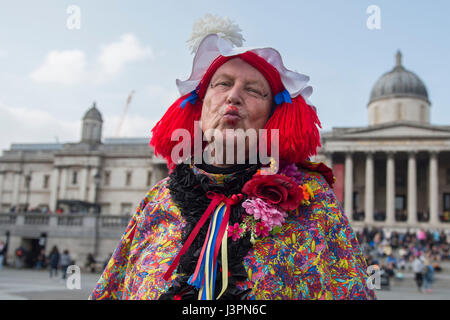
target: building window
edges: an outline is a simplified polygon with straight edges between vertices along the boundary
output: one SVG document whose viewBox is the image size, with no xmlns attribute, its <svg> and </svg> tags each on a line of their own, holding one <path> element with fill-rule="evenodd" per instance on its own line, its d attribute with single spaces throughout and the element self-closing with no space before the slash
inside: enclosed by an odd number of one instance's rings
<svg viewBox="0 0 450 320">
<path fill-rule="evenodd" d="M 132 176 L 132 172 L 127 172 L 126 175 L 126 180 L 125 184 L 126 186 L 130 186 L 131 184 Z"/>
<path fill-rule="evenodd" d="M 73 185 L 77 184 L 77 171 L 73 171 L 72 176 L 72 184 L 75 184 Z"/>
<path fill-rule="evenodd" d="M 450 168 L 447 168 L 446 173 L 446 184 L 449 185 L 450 185 Z"/>
<path fill-rule="evenodd" d="M 402 105 L 403 104 L 399 103 L 397 105 L 397 120 L 402 120 L 403 118 Z"/>
<path fill-rule="evenodd" d="M 405 187 L 406 185 L 407 179 L 405 170 L 402 169 L 405 167 L 400 166 L 396 166 L 395 171 L 395 186 L 398 187 Z"/>
<path fill-rule="evenodd" d="M 28 175 L 25 175 L 24 183 L 24 187 L 27 189 L 29 189 L 31 184 L 31 174 L 26 174 Z"/>
<path fill-rule="evenodd" d="M 360 199 L 359 197 L 359 193 L 355 191 L 354 193 L 353 191 L 353 209 L 355 213 L 357 211 L 359 207 L 359 203 Z"/>
<path fill-rule="evenodd" d="M 110 184 L 110 171 L 105 171 L 104 174 L 104 184 L 105 186 L 109 186 Z"/>
<path fill-rule="evenodd" d="M 50 175 L 44 175 L 43 184 L 43 188 L 47 188 L 49 187 Z"/>
<path fill-rule="evenodd" d="M 374 109 L 374 114 L 375 112 L 374 119 L 374 124 L 378 124 L 380 121 L 379 111 L 379 107 L 377 106 L 375 106 Z"/>
<path fill-rule="evenodd" d="M 101 208 L 101 213 L 106 214 L 111 214 L 110 210 L 111 206 L 111 204 L 109 203 L 102 203 L 100 204 Z"/>
<path fill-rule="evenodd" d="M 128 215 L 132 214 L 131 213 L 131 209 L 132 205 L 131 203 L 121 203 L 121 214 Z"/>
<path fill-rule="evenodd" d="M 396 221 L 405 221 L 407 220 L 406 203 L 406 196 L 404 195 L 396 195 L 395 198 L 395 215 Z"/>
<path fill-rule="evenodd" d="M 147 176 L 147 186 L 151 186 L 152 180 L 152 171 L 148 171 Z"/>
<path fill-rule="evenodd" d="M 450 193 L 444 193 L 443 196 L 443 214 L 441 218 L 441 221 L 446 222 L 450 222 Z"/>
<path fill-rule="evenodd" d="M 444 207 L 444 211 L 450 211 L 450 193 L 444 193 L 444 202 L 443 200 Z"/>
</svg>

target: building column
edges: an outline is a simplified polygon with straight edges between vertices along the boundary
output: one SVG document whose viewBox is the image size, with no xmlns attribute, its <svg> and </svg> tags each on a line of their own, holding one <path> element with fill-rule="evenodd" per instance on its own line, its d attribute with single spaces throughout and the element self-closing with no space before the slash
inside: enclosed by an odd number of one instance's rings
<svg viewBox="0 0 450 320">
<path fill-rule="evenodd" d="M 353 162 L 352 153 L 348 152 L 345 157 L 345 175 L 344 198 L 344 210 L 346 215 L 350 221 L 353 220 Z"/>
<path fill-rule="evenodd" d="M 6 173 L 4 172 L 0 172 L 0 211 L 3 207 L 3 190 L 4 178 Z"/>
<path fill-rule="evenodd" d="M 68 168 L 64 167 L 62 168 L 61 169 L 61 182 L 59 194 L 59 199 L 66 199 L 67 182 L 68 172 Z"/>
<path fill-rule="evenodd" d="M 12 200 L 11 205 L 16 207 L 16 212 L 18 212 L 19 201 L 20 189 L 20 184 L 21 172 L 14 172 L 13 189 L 12 196 Z"/>
<path fill-rule="evenodd" d="M 325 162 L 326 166 L 327 166 L 332 169 L 333 167 L 333 153 L 331 152 L 326 152 L 325 155 Z"/>
<path fill-rule="evenodd" d="M 439 190 L 438 183 L 439 179 L 438 178 L 438 152 L 430 152 L 429 165 L 429 223 L 434 226 L 439 225 L 438 208 Z"/>
<path fill-rule="evenodd" d="M 86 201 L 86 191 L 88 183 L 88 170 L 90 170 L 86 167 L 85 167 L 81 169 L 80 182 L 80 184 L 79 197 L 81 201 Z"/>
<path fill-rule="evenodd" d="M 51 177 L 51 187 L 50 200 L 49 207 L 52 212 L 55 212 L 58 198 L 58 191 L 59 183 L 60 171 L 57 167 L 53 169 Z"/>
<path fill-rule="evenodd" d="M 386 217 L 385 224 L 389 226 L 395 223 L 395 160 L 393 152 L 387 152 L 387 164 L 386 187 Z"/>
<path fill-rule="evenodd" d="M 374 210 L 374 165 L 373 152 L 367 152 L 366 155 L 366 159 L 365 182 L 365 213 L 364 222 L 369 224 L 374 222 L 374 216 L 373 218 Z"/>
<path fill-rule="evenodd" d="M 87 201 L 93 203 L 95 202 L 95 198 L 96 188 L 94 178 L 95 172 L 96 174 L 96 170 L 95 168 L 91 168 L 88 172 L 89 180 L 90 178 L 89 191 L 87 197 Z"/>
<path fill-rule="evenodd" d="M 100 175 L 100 170 L 98 167 L 94 167 L 90 169 L 89 174 L 90 179 L 91 183 L 90 182 L 89 188 L 88 201 L 92 203 L 94 203 L 98 202 L 98 200 L 99 186 L 97 186 L 95 177 L 98 171 Z M 101 181 L 97 182 L 100 183 Z"/>
<path fill-rule="evenodd" d="M 407 212 L 408 216 L 407 221 L 408 225 L 412 226 L 417 224 L 417 179 L 416 156 L 416 152 L 410 152 L 408 156 L 408 162 L 407 199 Z"/>
</svg>

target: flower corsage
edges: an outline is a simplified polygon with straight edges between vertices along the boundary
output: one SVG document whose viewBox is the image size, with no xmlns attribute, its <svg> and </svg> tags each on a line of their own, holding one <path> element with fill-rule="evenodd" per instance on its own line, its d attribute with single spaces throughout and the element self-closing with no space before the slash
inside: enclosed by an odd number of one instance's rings
<svg viewBox="0 0 450 320">
<path fill-rule="evenodd" d="M 256 237 L 266 237 L 279 231 L 289 212 L 295 210 L 301 205 L 309 205 L 314 196 L 309 185 L 305 184 L 302 185 L 298 183 L 300 173 L 294 164 L 285 166 L 279 173 L 272 173 L 277 171 L 276 167 L 271 163 L 271 172 L 259 170 L 243 187 L 242 192 L 249 197 L 241 204 L 246 213 L 240 223 L 236 223 L 228 227 L 228 235 L 234 242 L 242 237 L 249 231 L 251 236 L 250 240 L 253 244 Z"/>
</svg>

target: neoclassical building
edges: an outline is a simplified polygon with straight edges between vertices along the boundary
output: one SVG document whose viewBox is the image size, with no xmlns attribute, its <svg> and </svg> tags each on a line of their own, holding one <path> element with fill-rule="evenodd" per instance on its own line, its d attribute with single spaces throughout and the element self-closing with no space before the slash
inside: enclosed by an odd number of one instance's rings
<svg viewBox="0 0 450 320">
<path fill-rule="evenodd" d="M 394 68 L 380 77 L 373 87 L 367 107 L 368 117 L 368 127 L 336 127 L 322 134 L 322 147 L 317 158 L 324 161 L 334 169 L 336 180 L 335 192 L 342 203 L 347 215 L 355 226 L 370 225 L 417 228 L 421 227 L 442 228 L 450 228 L 450 126 L 434 125 L 430 123 L 430 111 L 431 105 L 426 87 L 418 76 L 404 67 L 402 63 L 402 55 L 398 51 Z"/>
<path fill-rule="evenodd" d="M 372 225 L 415 227 L 447 227 L 450 213 L 450 127 L 430 124 L 430 111 L 431 105 L 426 87 L 418 76 L 404 67 L 402 63 L 402 55 L 398 51 L 394 68 L 380 77 L 373 87 L 367 107 L 368 115 L 368 127 L 335 127 L 331 131 L 322 133 L 322 148 L 313 160 L 322 161 L 333 167 L 337 179 L 335 189 L 338 198 L 342 203 L 346 213 L 356 226 L 365 224 Z M 81 140 L 75 143 L 23 144 L 12 144 L 10 150 L 5 150 L 0 158 L 0 212 L 19 211 L 34 208 L 55 211 L 59 206 L 66 211 L 93 211 L 100 209 L 102 214 L 118 215 L 132 213 L 147 191 L 158 181 L 167 175 L 167 168 L 163 161 L 155 157 L 148 145 L 149 138 L 102 138 L 102 115 L 94 104 L 82 118 Z"/>
<path fill-rule="evenodd" d="M 166 163 L 155 157 L 149 146 L 149 138 L 102 138 L 102 115 L 94 104 L 83 117 L 80 141 L 72 143 L 14 144 L 0 156 L 0 240 L 5 234 L 9 244 L 9 257 L 13 256 L 14 249 L 21 245 L 31 252 L 28 265 L 32 266 L 41 249 L 49 251 L 51 247 L 69 248 L 73 258 L 81 263 L 90 252 L 98 259 L 108 258 L 142 198 L 155 183 L 167 175 Z M 395 66 L 392 70 L 382 75 L 373 87 L 368 105 L 368 127 L 335 127 L 331 131 L 322 133 L 322 147 L 313 161 L 323 161 L 333 168 L 336 179 L 334 190 L 354 228 L 359 229 L 365 226 L 382 226 L 388 229 L 415 230 L 419 228 L 450 230 L 450 126 L 431 125 L 430 120 L 431 105 L 426 87 L 419 77 L 403 67 L 401 54 L 397 53 Z M 54 212 L 59 208 L 72 214 L 47 214 L 48 210 Z M 32 210 L 45 212 L 29 214 Z"/>
<path fill-rule="evenodd" d="M 70 211 L 74 212 L 93 211 L 100 209 L 102 214 L 129 214 L 133 212 L 148 190 L 158 181 L 167 175 L 166 164 L 154 156 L 149 144 L 149 138 L 107 138 L 102 141 L 102 116 L 95 104 L 83 116 L 80 142 L 61 144 L 57 143 L 39 144 L 12 144 L 10 150 L 5 150 L 0 158 L 0 207 L 2 212 L 22 212 L 26 210 L 55 211 L 60 208 L 66 212 Z"/>
</svg>

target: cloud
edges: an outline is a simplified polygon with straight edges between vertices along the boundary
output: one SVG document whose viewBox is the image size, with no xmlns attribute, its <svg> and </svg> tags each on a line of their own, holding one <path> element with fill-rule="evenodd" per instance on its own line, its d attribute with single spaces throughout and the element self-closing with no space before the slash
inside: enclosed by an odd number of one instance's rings
<svg viewBox="0 0 450 320">
<path fill-rule="evenodd" d="M 72 85 L 80 83 L 86 76 L 86 58 L 84 52 L 80 50 L 65 50 L 63 51 L 51 51 L 47 56 L 43 64 L 30 74 L 31 79 L 39 83 L 55 83 L 65 85 Z"/>
<path fill-rule="evenodd" d="M 141 115 L 131 114 L 127 114 L 123 120 L 122 124 L 120 128 L 119 137 L 150 137 L 150 132 L 158 120 L 156 120 L 144 117 Z M 117 137 L 117 131 L 121 117 L 117 115 L 105 116 L 103 126 L 104 124 L 103 130 L 102 137 Z"/>
<path fill-rule="evenodd" d="M 82 114 L 79 119 L 69 120 L 62 120 L 49 112 L 29 107 L 8 106 L 0 101 L 0 128 L 2 128 L 2 133 L 0 136 L 0 155 L 3 150 L 9 149 L 12 143 L 53 143 L 57 141 L 61 143 L 70 142 L 78 142 L 81 138 L 81 134 Z M 129 114 L 125 117 L 120 130 L 120 137 L 150 137 L 150 132 L 158 120 L 143 116 L 140 114 Z M 122 115 L 105 115 L 104 119 L 102 133 L 102 138 L 116 137 L 117 129 Z"/>
<path fill-rule="evenodd" d="M 95 65 L 88 65 L 86 55 L 83 51 L 77 49 L 57 51 L 57 50 L 50 51 L 47 55 L 44 62 L 35 70 L 30 74 L 30 78 L 36 82 L 41 83 L 48 83 L 64 85 L 75 85 L 88 82 L 95 83 L 102 83 L 110 80 L 119 75 L 124 68 L 126 64 L 148 58 L 154 57 L 151 47 L 143 47 L 135 35 L 131 33 L 121 35 L 118 41 L 107 44 L 100 47 L 100 52 L 97 58 L 92 60 L 97 62 Z"/>
<path fill-rule="evenodd" d="M 81 119 L 77 119 L 72 121 L 65 121 L 58 118 L 49 112 L 27 107 L 8 106 L 0 102 L 0 113 L 3 115 L 0 118 L 0 126 L 2 129 L 2 133 L 0 136 L 0 150 L 8 149 L 11 143 L 35 143 L 56 142 L 56 136 L 60 142 L 66 141 L 75 142 L 80 139 Z"/>
<path fill-rule="evenodd" d="M 153 103 L 155 107 L 161 106 L 164 111 L 166 109 L 180 97 L 179 92 L 175 88 L 171 89 L 167 89 L 166 87 L 160 85 L 150 84 L 145 89 L 147 94 Z"/>
<path fill-rule="evenodd" d="M 146 58 L 153 57 L 153 53 L 150 47 L 143 47 L 133 33 L 127 33 L 120 37 L 119 41 L 102 46 L 100 54 L 98 58 L 98 62 L 100 66 L 100 77 L 108 77 L 116 75 L 121 71 L 126 63 L 140 60 Z"/>
</svg>

